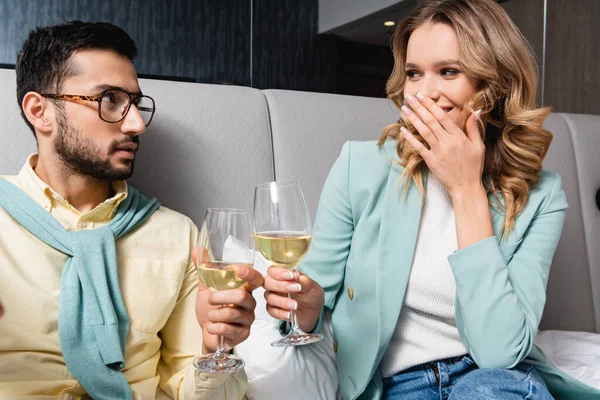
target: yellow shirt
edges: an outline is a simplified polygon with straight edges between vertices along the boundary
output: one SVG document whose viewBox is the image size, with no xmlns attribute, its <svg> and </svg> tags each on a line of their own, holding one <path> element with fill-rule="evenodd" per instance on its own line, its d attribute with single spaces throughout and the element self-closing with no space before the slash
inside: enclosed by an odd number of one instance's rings
<svg viewBox="0 0 600 400">
<path fill-rule="evenodd" d="M 247 380 L 243 371 L 235 375 L 209 375 L 196 373 L 191 362 L 202 346 L 202 332 L 195 315 L 195 301 L 198 275 L 189 255 L 198 238 L 198 230 L 189 218 L 161 206 L 143 225 L 116 242 L 120 287 L 131 324 L 127 338 L 124 374 L 130 385 L 134 399 L 152 399 L 167 396 L 174 399 L 239 399 L 244 396 Z M 62 356 L 58 334 L 58 309 L 61 274 L 69 257 L 42 242 L 13 220 L 4 210 L 0 207 L 0 300 L 6 312 L 0 320 L 0 399 L 34 398 L 39 399 L 57 398 L 74 399 L 87 397 L 84 390 L 69 372 Z M 5 177 L 43 207 L 68 231 L 89 230 L 108 224 L 120 203 L 127 197 L 127 184 L 123 181 L 114 183 L 115 195 L 89 212 L 82 214 L 40 179 L 33 170 L 38 155 L 32 155 L 18 175 Z"/>
</svg>

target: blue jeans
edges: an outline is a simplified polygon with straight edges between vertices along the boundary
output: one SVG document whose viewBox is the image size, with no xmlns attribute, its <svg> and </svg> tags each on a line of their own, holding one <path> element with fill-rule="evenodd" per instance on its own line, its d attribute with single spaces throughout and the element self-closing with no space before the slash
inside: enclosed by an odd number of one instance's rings
<svg viewBox="0 0 600 400">
<path fill-rule="evenodd" d="M 518 399 L 547 400 L 553 399 L 539 373 L 533 366 L 521 363 L 511 369 L 479 369 L 471 357 L 468 355 L 424 364 L 408 369 L 388 378 L 384 378 L 384 400 L 457 400 L 461 399 L 478 400 L 514 400 Z"/>
</svg>

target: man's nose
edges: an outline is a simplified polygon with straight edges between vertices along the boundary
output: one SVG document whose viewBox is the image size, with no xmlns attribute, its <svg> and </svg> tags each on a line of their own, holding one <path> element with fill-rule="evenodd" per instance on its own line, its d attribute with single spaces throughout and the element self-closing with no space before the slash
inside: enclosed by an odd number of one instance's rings
<svg viewBox="0 0 600 400">
<path fill-rule="evenodd" d="M 131 104 L 130 108 L 122 123 L 121 128 L 122 132 L 126 134 L 133 135 L 139 135 L 145 132 L 146 128 L 146 125 L 143 118 L 135 105 Z"/>
</svg>

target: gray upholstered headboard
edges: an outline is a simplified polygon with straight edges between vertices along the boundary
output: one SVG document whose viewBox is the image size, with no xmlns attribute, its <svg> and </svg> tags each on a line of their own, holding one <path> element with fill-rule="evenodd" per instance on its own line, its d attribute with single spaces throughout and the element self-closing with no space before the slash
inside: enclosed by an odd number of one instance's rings
<svg viewBox="0 0 600 400">
<path fill-rule="evenodd" d="M 210 207 L 231 207 L 252 210 L 254 185 L 274 179 L 272 147 L 267 107 L 263 95 L 259 90 L 242 87 L 159 81 L 155 80 L 141 80 L 140 84 L 144 93 L 154 96 L 158 107 L 155 118 L 145 134 L 140 139 L 141 145 L 133 176 L 129 182 L 148 196 L 156 196 L 164 205 L 189 215 L 199 227 L 203 219 L 205 210 Z"/>
</svg>

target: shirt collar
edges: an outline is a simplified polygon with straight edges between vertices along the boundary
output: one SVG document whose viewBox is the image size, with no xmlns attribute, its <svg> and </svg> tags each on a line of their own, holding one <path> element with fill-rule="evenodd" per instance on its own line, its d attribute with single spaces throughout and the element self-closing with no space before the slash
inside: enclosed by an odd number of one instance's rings
<svg viewBox="0 0 600 400">
<path fill-rule="evenodd" d="M 38 153 L 30 155 L 19 173 L 19 181 L 23 191 L 49 212 L 59 203 L 63 205 L 74 209 L 62 196 L 55 191 L 35 173 L 34 169 L 37 164 L 38 158 Z M 87 213 L 93 213 L 101 210 L 107 211 L 111 218 L 115 213 L 118 206 L 127 197 L 128 187 L 126 181 L 122 180 L 111 183 L 115 194 Z"/>
</svg>

